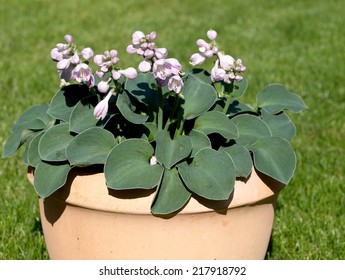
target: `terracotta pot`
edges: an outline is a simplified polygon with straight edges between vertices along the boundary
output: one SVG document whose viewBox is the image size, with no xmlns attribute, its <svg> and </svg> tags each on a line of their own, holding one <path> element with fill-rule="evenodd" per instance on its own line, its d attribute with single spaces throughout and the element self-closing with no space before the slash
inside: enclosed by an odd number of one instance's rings
<svg viewBox="0 0 345 280">
<path fill-rule="evenodd" d="M 263 259 L 267 249 L 273 224 L 275 202 L 282 185 L 262 175 L 258 176 L 254 170 L 247 182 L 237 181 L 233 195 L 226 201 L 218 203 L 208 204 L 198 198 L 192 198 L 183 210 L 168 217 L 161 217 L 153 216 L 150 212 L 150 205 L 154 195 L 153 191 L 115 191 L 107 189 L 103 173 L 96 173 L 72 170 L 65 186 L 43 201 L 39 199 L 42 226 L 49 255 L 51 259 L 158 259 L 193 259 L 197 260 L 206 259 Z M 33 172 L 29 172 L 28 177 L 32 184 L 34 177 Z"/>
</svg>

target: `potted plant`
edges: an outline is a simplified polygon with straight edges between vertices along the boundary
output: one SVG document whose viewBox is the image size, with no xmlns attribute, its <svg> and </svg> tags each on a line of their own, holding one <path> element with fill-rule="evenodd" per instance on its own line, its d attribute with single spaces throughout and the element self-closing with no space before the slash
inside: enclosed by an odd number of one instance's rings
<svg viewBox="0 0 345 280">
<path fill-rule="evenodd" d="M 135 31 L 126 52 L 143 57 L 137 70 L 133 67 L 122 69 L 116 49 L 95 55 L 90 47 L 80 51 L 70 35 L 65 36 L 65 42 L 57 44 L 51 51 L 51 57 L 57 64 L 61 85 L 49 104 L 30 107 L 19 118 L 12 128 L 10 136 L 4 147 L 3 157 L 11 157 L 23 144 L 25 148 L 24 161 L 29 167 L 28 176 L 40 198 L 41 217 L 50 258 L 196 258 L 264 258 L 272 226 L 274 205 L 278 193 L 291 179 L 295 170 L 296 160 L 294 151 L 289 143 L 295 135 L 295 127 L 284 110 L 299 112 L 307 107 L 302 100 L 279 84 L 271 84 L 257 94 L 255 108 L 240 101 L 249 84 L 242 74 L 247 70 L 240 59 L 236 59 L 218 49 L 216 31 L 208 30 L 207 40 L 197 39 L 198 51 L 189 59 L 193 69 L 185 70 L 176 58 L 169 58 L 167 49 L 156 45 L 156 32 L 146 35 L 140 31 Z M 210 72 L 197 67 L 207 59 L 214 59 L 214 65 Z M 206 215 L 206 228 L 201 228 L 201 217 Z M 98 235 L 90 231 L 93 227 L 99 231 Z M 263 232 L 263 241 L 255 239 Z M 101 214 L 107 216 L 108 220 L 102 221 Z M 93 59 L 96 71 L 89 64 Z M 239 242 L 238 237 L 244 238 L 244 244 Z M 68 244 L 65 252 L 60 248 Z M 86 219 L 81 213 L 86 210 Z M 193 232 L 193 223 L 197 232 Z M 267 217 L 260 217 L 263 212 Z"/>
</svg>

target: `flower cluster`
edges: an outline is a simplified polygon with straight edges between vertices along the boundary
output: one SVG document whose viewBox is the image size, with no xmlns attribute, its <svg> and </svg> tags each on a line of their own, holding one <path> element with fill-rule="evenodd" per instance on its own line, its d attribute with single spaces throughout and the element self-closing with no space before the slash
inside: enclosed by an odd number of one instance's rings
<svg viewBox="0 0 345 280">
<path fill-rule="evenodd" d="M 85 84 L 90 88 L 95 86 L 95 76 L 103 80 L 106 73 L 110 73 L 110 77 L 97 83 L 97 89 L 100 94 L 104 95 L 102 100 L 98 103 L 94 110 L 94 116 L 99 119 L 104 119 L 108 111 L 108 104 L 111 97 L 116 91 L 116 87 L 109 86 L 113 80 L 116 84 L 122 75 L 129 79 L 133 79 L 137 77 L 137 72 L 135 68 L 131 67 L 124 69 L 118 68 L 119 59 L 117 49 L 107 50 L 102 54 L 94 54 L 93 50 L 88 47 L 79 52 L 75 43 L 71 35 L 65 35 L 65 43 L 59 43 L 52 49 L 50 54 L 52 59 L 57 62 L 57 68 L 63 85 L 73 80 Z M 143 61 L 139 64 L 138 69 L 143 73 L 151 71 L 157 82 L 160 87 L 167 86 L 169 90 L 177 94 L 181 93 L 184 84 L 183 79 L 182 67 L 179 61 L 175 58 L 167 58 L 169 51 L 165 48 L 160 48 L 156 46 L 155 41 L 158 35 L 154 31 L 146 35 L 141 31 L 135 31 L 132 36 L 132 44 L 127 46 L 126 51 L 130 54 L 136 54 L 143 57 Z M 235 80 L 240 81 L 244 78 L 240 75 L 247 70 L 240 59 L 235 60 L 231 55 L 225 55 L 219 51 L 216 41 L 217 36 L 217 32 L 213 30 L 209 30 L 206 35 L 210 41 L 209 43 L 202 39 L 198 39 L 196 43 L 199 48 L 199 52 L 192 55 L 189 62 L 194 66 L 199 65 L 204 62 L 206 58 L 218 57 L 217 58 L 211 72 L 211 78 L 212 82 L 224 82 L 230 84 Z M 94 76 L 88 62 L 92 58 L 98 68 Z"/>
<path fill-rule="evenodd" d="M 92 71 L 88 65 L 88 61 L 94 56 L 93 52 L 91 48 L 85 48 L 79 53 L 76 48 L 76 45 L 73 41 L 73 37 L 70 35 L 65 35 L 64 40 L 65 38 L 66 43 L 58 43 L 55 48 L 52 49 L 50 54 L 52 59 L 57 62 L 57 68 L 61 79 L 63 83 L 71 80 L 75 80 L 80 83 L 82 82 L 87 84 L 90 88 L 94 86 L 94 77 Z M 84 61 L 80 60 L 80 55 L 84 60 Z"/>
<path fill-rule="evenodd" d="M 198 39 L 196 43 L 199 47 L 199 52 L 192 55 L 190 59 L 190 63 L 194 66 L 199 65 L 204 62 L 206 58 L 211 58 L 216 54 L 217 58 L 211 72 L 211 80 L 214 82 L 220 81 L 224 81 L 225 83 L 230 84 L 235 80 L 239 82 L 244 78 L 240 75 L 247 70 L 243 64 L 241 59 L 235 60 L 232 56 L 224 54 L 218 50 L 216 43 L 217 32 L 213 30 L 208 30 L 207 35 L 208 39 L 212 41 L 209 43 L 202 39 Z"/>
<path fill-rule="evenodd" d="M 167 58 L 168 52 L 166 48 L 160 48 L 156 47 L 154 41 L 157 37 L 156 31 L 146 35 L 140 31 L 135 31 L 132 36 L 132 44 L 128 45 L 127 49 L 126 49 L 129 54 L 137 54 L 143 57 L 144 59 L 139 65 L 138 69 L 142 72 L 148 72 L 151 70 L 153 74 L 157 80 L 157 83 L 161 86 L 167 85 L 170 90 L 176 93 L 180 93 L 182 89 L 183 85 L 183 81 L 181 77 L 182 73 L 181 72 L 182 67 L 178 60 L 174 58 Z"/>
</svg>

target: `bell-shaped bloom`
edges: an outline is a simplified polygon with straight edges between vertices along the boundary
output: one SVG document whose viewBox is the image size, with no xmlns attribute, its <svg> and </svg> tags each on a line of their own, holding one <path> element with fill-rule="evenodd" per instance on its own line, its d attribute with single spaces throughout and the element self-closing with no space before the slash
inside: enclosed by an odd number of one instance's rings
<svg viewBox="0 0 345 280">
<path fill-rule="evenodd" d="M 220 52 L 218 52 L 218 56 L 220 65 L 221 68 L 227 71 L 234 69 L 235 65 L 234 67 L 235 60 L 232 56 L 228 55 L 224 55 Z"/>
<path fill-rule="evenodd" d="M 102 121 L 106 116 L 108 111 L 109 105 L 108 103 L 110 98 L 111 98 L 113 92 L 111 91 L 110 91 L 103 100 L 98 103 L 95 108 L 93 114 L 97 119 L 101 119 Z"/>
<path fill-rule="evenodd" d="M 88 47 L 86 48 L 84 48 L 81 52 L 82 57 L 86 60 L 90 60 L 94 55 L 94 53 L 92 49 Z"/>
<path fill-rule="evenodd" d="M 145 34 L 143 32 L 139 31 L 135 31 L 132 36 L 132 43 L 134 46 L 139 45 L 142 43 L 144 38 L 145 38 Z"/>
<path fill-rule="evenodd" d="M 71 62 L 70 59 L 64 59 L 60 60 L 57 64 L 57 68 L 60 70 L 66 69 L 69 68 Z"/>
<path fill-rule="evenodd" d="M 72 76 L 77 82 L 82 83 L 80 82 L 84 82 L 90 87 L 92 87 L 94 84 L 94 77 L 92 73 L 92 71 L 88 65 L 84 63 L 80 63 L 73 69 Z"/>
<path fill-rule="evenodd" d="M 166 57 L 168 53 L 167 49 L 165 48 L 156 48 L 155 51 L 155 55 L 157 59 L 161 59 L 166 58 Z"/>
<path fill-rule="evenodd" d="M 168 82 L 168 87 L 170 91 L 173 91 L 178 94 L 179 93 L 180 93 L 184 84 L 182 79 L 179 75 L 175 75 L 171 77 Z"/>
<path fill-rule="evenodd" d="M 196 53 L 192 55 L 190 59 L 190 64 L 193 66 L 199 65 L 203 63 L 205 60 L 205 56 L 204 56 L 199 53 Z"/>
<path fill-rule="evenodd" d="M 224 80 L 226 73 L 224 69 L 220 68 L 219 67 L 219 60 L 217 59 L 214 66 L 211 71 L 211 78 L 212 82 L 220 81 Z"/>
<path fill-rule="evenodd" d="M 165 80 L 173 75 L 178 75 L 182 67 L 178 60 L 174 58 L 169 58 L 171 59 L 162 59 L 155 61 L 154 65 L 153 66 L 153 73 L 155 77 L 161 80 Z"/>
<path fill-rule="evenodd" d="M 130 79 L 133 79 L 137 77 L 137 72 L 135 68 L 131 67 L 129 67 L 129 68 L 121 70 L 119 70 L 120 73 L 126 77 Z"/>
</svg>

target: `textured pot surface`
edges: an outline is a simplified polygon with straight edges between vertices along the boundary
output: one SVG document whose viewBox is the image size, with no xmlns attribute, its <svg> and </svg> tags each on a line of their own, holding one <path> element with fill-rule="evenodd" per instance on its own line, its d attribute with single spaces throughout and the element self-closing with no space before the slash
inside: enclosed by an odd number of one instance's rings
<svg viewBox="0 0 345 280">
<path fill-rule="evenodd" d="M 153 216 L 150 212 L 150 206 L 154 196 L 154 191 L 115 191 L 107 189 L 103 173 L 93 173 L 71 172 L 69 179 L 65 186 L 43 201 L 39 199 L 42 224 L 49 255 L 51 259 L 190 259 L 263 259 L 267 249 L 274 219 L 274 207 L 277 196 L 283 186 L 260 174 L 260 178 L 254 170 L 247 182 L 237 181 L 233 195 L 228 200 L 221 203 L 207 204 L 199 199 L 192 198 L 183 210 L 168 217 L 161 217 Z M 33 173 L 28 173 L 29 180 L 33 183 L 34 178 Z"/>
</svg>

